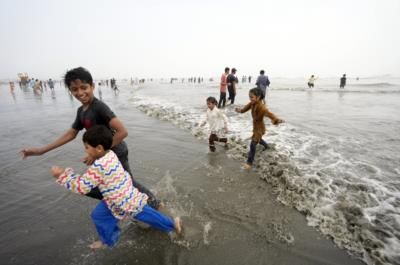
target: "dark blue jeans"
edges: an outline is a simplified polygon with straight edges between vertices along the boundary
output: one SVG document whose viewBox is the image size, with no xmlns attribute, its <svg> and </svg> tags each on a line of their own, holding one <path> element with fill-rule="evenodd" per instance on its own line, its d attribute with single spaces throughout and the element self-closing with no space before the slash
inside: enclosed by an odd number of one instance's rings
<svg viewBox="0 0 400 265">
<path fill-rule="evenodd" d="M 252 165 L 254 160 L 256 151 L 256 147 L 258 143 L 256 141 L 252 140 L 250 146 L 250 150 L 248 154 L 247 164 Z M 263 139 L 260 139 L 259 143 L 266 149 L 268 145 L 267 144 Z"/>
</svg>

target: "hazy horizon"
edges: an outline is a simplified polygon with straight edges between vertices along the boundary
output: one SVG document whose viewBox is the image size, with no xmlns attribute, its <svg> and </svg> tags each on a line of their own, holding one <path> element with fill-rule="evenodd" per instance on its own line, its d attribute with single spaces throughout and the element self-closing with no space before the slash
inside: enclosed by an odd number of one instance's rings
<svg viewBox="0 0 400 265">
<path fill-rule="evenodd" d="M 361 77 L 387 75 L 400 76 L 400 33 L 400 1 L 392 0 L 320 1 L 314 0 L 300 1 L 213 1 L 191 2 L 175 0 L 169 1 L 97 1 L 3 0 L 0 4 L 0 32 L 2 47 L 0 54 L 0 79 L 16 78 L 18 72 L 27 72 L 30 76 L 41 79 L 50 78 L 59 79 L 66 70 L 79 66 L 87 67 L 96 79 L 109 78 L 150 77 L 159 78 L 196 76 L 215 77 L 221 74 L 225 66 L 236 67 L 239 75 L 257 75 L 260 69 L 265 69 L 270 76 L 304 78 L 312 74 L 323 77 L 338 77 L 344 74 Z"/>
</svg>

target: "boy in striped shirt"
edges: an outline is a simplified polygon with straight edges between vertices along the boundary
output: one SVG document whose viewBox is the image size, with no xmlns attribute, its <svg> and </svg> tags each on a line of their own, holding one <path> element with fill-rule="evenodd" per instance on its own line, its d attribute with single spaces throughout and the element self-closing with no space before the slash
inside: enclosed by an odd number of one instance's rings
<svg viewBox="0 0 400 265">
<path fill-rule="evenodd" d="M 128 217 L 144 222 L 157 229 L 166 232 L 176 231 L 179 235 L 181 231 L 180 218 L 173 219 L 155 210 L 147 205 L 148 196 L 137 189 L 133 186 L 131 177 L 129 173 L 125 171 L 115 153 L 110 149 L 112 144 L 113 138 L 111 131 L 102 125 L 97 125 L 84 132 L 83 139 L 86 153 L 91 157 L 95 158 L 94 162 L 83 175 L 75 174 L 71 168 L 64 169 L 57 166 L 51 167 L 51 172 L 59 184 L 76 193 L 84 195 L 88 193 L 92 188 L 98 187 L 103 197 L 103 199 L 92 212 L 91 216 L 96 227 L 100 240 L 93 242 L 89 247 L 93 249 L 97 249 L 106 246 L 113 247 L 118 241 L 120 234 L 120 230 L 118 226 L 118 221 Z"/>
</svg>

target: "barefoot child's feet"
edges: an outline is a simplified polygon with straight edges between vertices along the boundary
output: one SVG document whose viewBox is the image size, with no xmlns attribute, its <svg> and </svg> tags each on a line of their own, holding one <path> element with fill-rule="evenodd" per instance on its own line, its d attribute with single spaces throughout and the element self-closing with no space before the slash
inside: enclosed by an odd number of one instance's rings
<svg viewBox="0 0 400 265">
<path fill-rule="evenodd" d="M 97 241 L 93 242 L 93 243 L 89 245 L 89 248 L 94 249 L 92 250 L 101 249 L 105 248 L 105 246 L 101 241 Z"/>
<path fill-rule="evenodd" d="M 242 168 L 246 170 L 250 169 L 252 166 L 250 164 L 244 163 L 243 165 L 242 163 Z"/>
<path fill-rule="evenodd" d="M 160 202 L 157 209 L 159 211 L 165 209 L 165 204 L 162 202 Z"/>
<path fill-rule="evenodd" d="M 182 232 L 182 228 L 181 219 L 179 217 L 175 217 L 174 219 L 175 225 L 175 230 L 178 235 L 180 235 Z"/>
</svg>

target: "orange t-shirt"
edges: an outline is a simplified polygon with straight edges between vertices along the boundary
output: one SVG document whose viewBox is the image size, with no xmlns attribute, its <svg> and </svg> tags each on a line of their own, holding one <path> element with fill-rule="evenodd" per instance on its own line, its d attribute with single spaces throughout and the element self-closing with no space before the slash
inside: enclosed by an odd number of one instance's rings
<svg viewBox="0 0 400 265">
<path fill-rule="evenodd" d="M 221 77 L 220 88 L 220 92 L 226 92 L 227 88 L 227 76 L 224 72 Z"/>
</svg>

